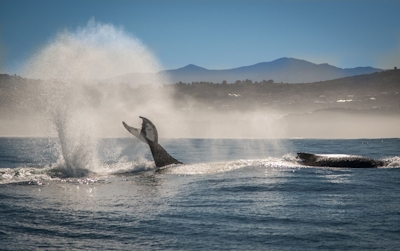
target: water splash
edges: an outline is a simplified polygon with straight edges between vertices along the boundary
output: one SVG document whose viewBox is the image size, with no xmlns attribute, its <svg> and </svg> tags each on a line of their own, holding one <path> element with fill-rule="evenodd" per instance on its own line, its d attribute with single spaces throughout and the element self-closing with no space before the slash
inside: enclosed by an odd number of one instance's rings
<svg viewBox="0 0 400 251">
<path fill-rule="evenodd" d="M 44 123 L 51 123 L 50 130 L 44 132 L 46 136 L 56 136 L 59 141 L 59 160 L 53 173 L 57 177 L 82 177 L 98 170 L 102 164 L 97 157 L 98 138 L 109 136 L 101 129 L 109 124 L 120 126 L 120 122 L 130 116 L 129 110 L 120 108 L 131 106 L 126 100 L 117 95 L 110 97 L 109 93 L 98 87 L 100 82 L 124 74 L 133 72 L 137 73 L 156 72 L 161 69 L 153 54 L 137 39 L 129 35 L 121 28 L 117 28 L 112 25 L 99 23 L 92 19 L 88 24 L 73 31 L 66 30 L 58 34 L 54 39 L 35 54 L 28 62 L 25 67 L 25 75 L 31 78 L 37 78 L 42 80 L 37 89 L 37 93 L 31 94 L 37 97 L 34 102 L 40 103 L 43 108 L 42 114 Z M 140 79 L 141 83 L 147 84 L 146 80 L 158 84 L 162 84 L 166 81 L 153 73 L 149 79 Z M 150 94 L 160 100 L 156 103 L 159 107 L 166 106 L 167 99 L 156 93 Z M 147 110 L 158 110 L 148 106 Z"/>
<path fill-rule="evenodd" d="M 396 168 L 400 167 L 400 157 L 398 156 L 393 156 L 395 157 L 388 158 L 384 158 L 383 161 L 387 162 L 386 166 L 384 167 L 391 168 Z"/>
<path fill-rule="evenodd" d="M 159 171 L 161 173 L 171 174 L 188 175 L 197 175 L 214 174 L 228 172 L 241 169 L 252 168 L 283 168 L 287 169 L 300 167 L 300 165 L 291 161 L 280 158 L 268 157 L 270 158 L 262 159 L 244 160 L 244 159 L 232 161 L 222 162 L 205 163 L 184 165 L 175 165 L 169 166 Z"/>
<path fill-rule="evenodd" d="M 66 30 L 60 33 L 48 44 L 39 51 L 34 57 L 30 59 L 25 71 L 30 77 L 44 79 L 53 78 L 67 80 L 75 79 L 80 80 L 84 79 L 89 80 L 107 79 L 124 74 L 134 72 L 142 72 L 146 73 L 159 71 L 161 68 L 156 59 L 140 40 L 128 34 L 121 28 L 117 28 L 110 24 L 103 24 L 91 19 L 85 27 L 80 27 L 74 31 Z"/>
</svg>

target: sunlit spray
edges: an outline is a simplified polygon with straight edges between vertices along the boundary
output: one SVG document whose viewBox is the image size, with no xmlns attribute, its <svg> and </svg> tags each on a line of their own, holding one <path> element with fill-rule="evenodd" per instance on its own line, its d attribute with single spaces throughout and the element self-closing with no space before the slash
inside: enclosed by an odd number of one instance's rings
<svg viewBox="0 0 400 251">
<path fill-rule="evenodd" d="M 60 154 L 59 169 L 63 169 L 63 175 L 76 177 L 85 175 L 90 172 L 94 172 L 101 167 L 97 155 L 97 143 L 99 138 L 114 136 L 107 135 L 107 131 L 117 128 L 122 120 L 133 116 L 137 117 L 138 110 L 151 115 L 164 112 L 157 107 L 168 108 L 168 98 L 156 91 L 151 93 L 151 97 L 157 98 L 157 102 L 152 105 L 144 101 L 141 105 L 120 96 L 124 93 L 113 90 L 112 94 L 104 92 L 110 88 L 97 88 L 99 84 L 120 75 L 132 72 L 139 73 L 157 72 L 161 69 L 152 53 L 137 39 L 125 33 L 123 29 L 91 20 L 85 27 L 81 27 L 74 31 L 64 31 L 60 33 L 50 42 L 36 53 L 27 63 L 25 69 L 25 75 L 31 78 L 44 80 L 38 86 L 37 93 L 30 94 L 38 96 L 36 101 L 42 103 L 44 119 L 52 124 L 51 131 L 45 133 L 49 136 L 56 136 L 59 141 L 59 150 Z M 154 86 L 166 83 L 164 79 L 153 74 L 150 80 Z M 139 84 L 148 84 L 145 79 L 141 79 Z"/>
<path fill-rule="evenodd" d="M 121 124 L 122 120 L 133 126 L 140 127 L 141 122 L 138 116 L 145 116 L 156 124 L 162 142 L 164 138 L 274 138 L 278 135 L 270 127 L 271 123 L 263 118 L 271 117 L 271 113 L 253 111 L 249 112 L 233 111 L 229 112 L 217 109 L 205 110 L 198 106 L 191 109 L 177 105 L 175 101 L 182 98 L 182 94 L 174 93 L 174 88 L 165 88 L 165 84 L 171 84 L 167 76 L 158 74 L 162 69 L 155 57 L 141 41 L 126 33 L 123 29 L 107 24 L 102 24 L 90 19 L 87 25 L 72 31 L 62 31 L 51 41 L 40 49 L 27 63 L 24 72 L 25 77 L 43 80 L 30 95 L 37 97 L 32 102 L 42 108 L 41 114 L 47 124 L 37 122 L 44 129 L 47 136 L 54 136 L 59 140 L 60 146 L 58 150 L 60 154 L 59 166 L 63 168 L 67 176 L 75 176 L 86 175 L 82 170 L 98 172 L 107 168 L 99 160 L 97 146 L 99 138 L 118 137 L 128 136 Z M 123 82 L 127 76 L 133 76 L 127 84 Z M 186 154 L 191 155 L 190 150 L 182 149 Z"/>
</svg>

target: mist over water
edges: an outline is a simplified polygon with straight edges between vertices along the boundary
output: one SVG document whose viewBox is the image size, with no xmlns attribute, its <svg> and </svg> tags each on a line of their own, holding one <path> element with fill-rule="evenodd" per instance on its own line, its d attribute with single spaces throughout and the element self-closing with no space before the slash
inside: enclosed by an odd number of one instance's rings
<svg viewBox="0 0 400 251">
<path fill-rule="evenodd" d="M 153 72 L 161 69 L 154 55 L 145 47 L 140 40 L 125 33 L 122 28 L 117 28 L 112 25 L 99 23 L 92 18 L 85 27 L 80 27 L 74 32 L 66 30 L 60 33 L 48 44 L 38 51 L 36 55 L 30 59 L 25 71 L 28 77 L 44 79 L 54 78 L 59 79 L 85 79 L 90 80 L 101 79 L 105 79 L 132 72 Z"/>
<path fill-rule="evenodd" d="M 64 31 L 58 34 L 52 41 L 37 52 L 25 65 L 25 76 L 42 81 L 31 95 L 35 96 L 31 103 L 38 103 L 42 110 L 38 112 L 40 118 L 35 122 L 41 124 L 44 136 L 55 136 L 60 142 L 60 164 L 68 176 L 82 176 L 87 173 L 79 173 L 79 170 L 93 171 L 99 164 L 97 157 L 97 143 L 99 138 L 116 136 L 109 131 L 122 131 L 121 121 L 140 116 L 160 117 L 171 106 L 168 94 L 155 91 L 150 92 L 142 98 L 140 106 L 123 96 L 123 90 L 113 90 L 112 82 L 107 88 L 97 88 L 100 83 L 116 76 L 132 72 L 139 73 L 156 72 L 161 69 L 154 55 L 137 39 L 125 33 L 122 28 L 117 28 L 112 25 L 99 23 L 91 19 L 85 27 L 81 27 L 74 31 Z M 138 84 L 147 85 L 160 85 L 168 83 L 167 79 L 152 74 L 152 78 L 140 79 Z M 112 93 L 105 91 L 111 89 Z"/>
<path fill-rule="evenodd" d="M 266 136 L 265 132 L 270 131 L 272 114 L 247 113 L 227 111 L 189 110 L 185 107 L 175 107 L 172 98 L 179 99 L 180 95 L 173 96 L 173 90 L 168 88 L 157 88 L 165 84 L 170 84 L 168 76 L 157 74 L 152 74 L 160 71 L 161 67 L 156 58 L 148 48 L 138 39 L 128 34 L 121 28 L 117 28 L 112 25 L 99 23 L 91 19 L 86 26 L 80 27 L 74 31 L 65 30 L 56 35 L 54 39 L 37 52 L 25 65 L 23 75 L 30 78 L 43 80 L 43 84 L 39 85 L 36 92 L 29 94 L 36 97 L 31 103 L 40 103 L 44 109 L 46 118 L 51 120 L 58 114 L 68 114 L 75 127 L 90 128 L 91 134 L 101 137 L 125 136 L 115 131 L 123 131 L 119 122 L 123 120 L 134 126 L 140 126 L 141 121 L 139 115 L 147 117 L 153 121 L 161 132 L 161 137 L 253 137 Z M 136 85 L 141 87 L 140 97 L 128 97 L 122 84 L 114 85 L 116 78 L 130 73 L 150 73 L 135 75 Z"/>
<path fill-rule="evenodd" d="M 97 145 L 100 138 L 129 136 L 121 124 L 122 120 L 132 126 L 140 128 L 141 122 L 138 116 L 144 116 L 153 121 L 157 127 L 162 144 L 164 138 L 279 138 L 280 128 L 276 123 L 277 115 L 256 112 L 220 111 L 191 109 L 175 105 L 174 100 L 181 98 L 178 93 L 174 93 L 172 88 L 159 88 L 170 83 L 168 76 L 152 74 L 160 71 L 161 67 L 153 53 L 139 40 L 120 28 L 90 20 L 86 26 L 80 27 L 73 31 L 66 30 L 59 33 L 26 62 L 24 69 L 24 77 L 41 80 L 28 94 L 32 98 L 28 100 L 22 97 L 19 101 L 32 111 L 26 117 L 30 127 L 40 131 L 39 135 L 57 138 L 60 144 L 59 152 L 60 156 L 59 165 L 62 169 L 63 175 L 72 176 L 83 176 L 102 167 L 97 157 Z M 116 82 L 117 77 L 132 73 L 140 73 L 135 76 L 135 86 L 140 89 L 140 94 L 133 97 L 128 94 L 133 92 L 130 85 Z"/>
</svg>

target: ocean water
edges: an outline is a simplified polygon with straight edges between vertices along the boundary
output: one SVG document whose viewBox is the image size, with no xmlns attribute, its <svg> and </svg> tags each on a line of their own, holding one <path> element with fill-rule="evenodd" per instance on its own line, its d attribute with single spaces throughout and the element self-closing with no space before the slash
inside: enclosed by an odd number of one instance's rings
<svg viewBox="0 0 400 251">
<path fill-rule="evenodd" d="M 400 139 L 369 139 L 335 140 L 300 139 L 273 140 L 217 139 L 161 139 L 161 145 L 173 156 L 187 164 L 170 167 L 161 173 L 156 173 L 148 147 L 134 138 L 100 140 L 94 147 L 98 150 L 94 155 L 84 147 L 67 155 L 56 138 L 0 138 L 0 250 L 400 250 Z M 305 152 L 333 154 L 353 154 L 390 161 L 386 167 L 369 169 L 334 168 L 304 166 L 295 159 L 296 152 Z M 77 172 L 80 168 L 88 172 Z"/>
</svg>

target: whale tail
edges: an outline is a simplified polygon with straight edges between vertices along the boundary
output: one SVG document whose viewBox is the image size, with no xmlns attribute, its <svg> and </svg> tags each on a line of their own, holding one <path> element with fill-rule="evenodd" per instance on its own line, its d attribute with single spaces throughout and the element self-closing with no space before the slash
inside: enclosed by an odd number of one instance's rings
<svg viewBox="0 0 400 251">
<path fill-rule="evenodd" d="M 151 121 L 146 118 L 139 116 L 143 120 L 142 124 L 142 128 L 140 130 L 136 128 L 131 127 L 124 122 L 122 122 L 125 128 L 132 134 L 142 141 L 149 145 L 153 158 L 157 167 L 161 167 L 173 164 L 184 164 L 177 160 L 170 155 L 162 146 L 158 144 L 158 134 L 157 130 L 155 126 Z"/>
</svg>

